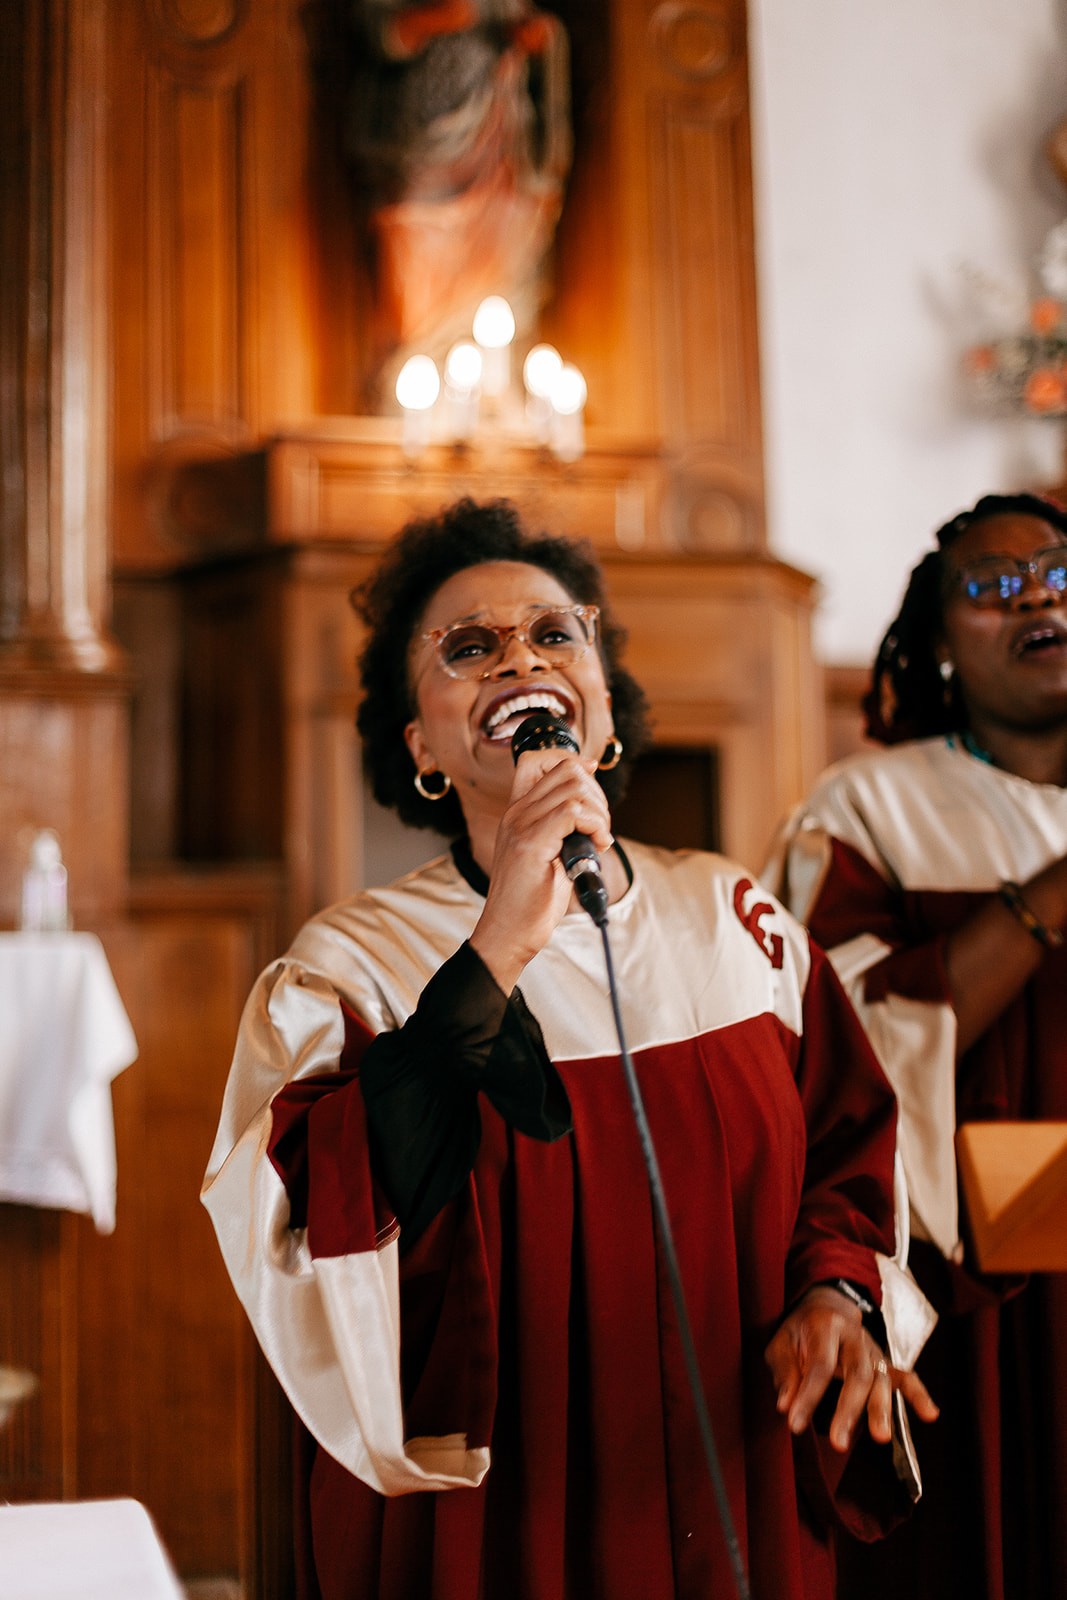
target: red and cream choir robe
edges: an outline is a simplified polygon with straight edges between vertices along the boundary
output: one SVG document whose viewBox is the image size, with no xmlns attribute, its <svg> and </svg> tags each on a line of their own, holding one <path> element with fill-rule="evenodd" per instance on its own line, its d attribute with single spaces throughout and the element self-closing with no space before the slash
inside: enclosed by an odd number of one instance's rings
<svg viewBox="0 0 1067 1600">
<path fill-rule="evenodd" d="M 234 1282 L 268 1359 L 315 1442 L 307 1500 L 318 1588 L 327 1600 L 701 1600 L 735 1593 L 696 1423 L 612 1017 L 600 934 L 583 911 L 570 912 L 506 998 L 467 944 L 483 897 L 447 854 L 387 888 L 367 891 L 316 916 L 258 982 L 247 1005 L 203 1194 Z M 906 1503 L 886 1447 L 858 1443 L 848 1463 L 804 1436 L 799 1501 L 792 1443 L 762 1354 L 784 1312 L 815 1283 L 845 1277 L 880 1301 L 876 1252 L 893 1253 L 894 1099 L 828 963 L 799 925 L 736 867 L 718 857 L 626 845 L 633 881 L 609 914 L 623 1020 L 657 1150 L 718 1450 L 755 1600 L 799 1600 L 831 1593 L 825 1523 L 836 1509 L 870 1537 Z M 384 1149 L 367 1125 L 384 1107 L 404 1149 Z M 852 1498 L 875 1481 L 874 1506 Z"/>
<path fill-rule="evenodd" d="M 1067 1597 L 1067 1277 L 983 1278 L 968 1256 L 957 1193 L 955 1126 L 971 1120 L 1067 1117 L 1067 950 L 1050 951 L 1024 990 L 959 1062 L 944 957 L 945 937 L 1009 880 L 1024 882 L 1067 851 L 1067 791 L 1008 774 L 970 753 L 955 737 L 939 737 L 861 754 L 831 768 L 785 826 L 764 875 L 830 954 L 899 1098 L 901 1149 L 911 1201 L 911 1268 L 941 1317 L 919 1367 L 942 1409 L 941 1420 L 919 1442 L 927 1493 L 914 1518 L 875 1552 L 848 1545 L 842 1550 L 843 1595 L 867 1599 L 906 1592 L 916 1600 L 958 1592 L 973 1600 Z"/>
</svg>

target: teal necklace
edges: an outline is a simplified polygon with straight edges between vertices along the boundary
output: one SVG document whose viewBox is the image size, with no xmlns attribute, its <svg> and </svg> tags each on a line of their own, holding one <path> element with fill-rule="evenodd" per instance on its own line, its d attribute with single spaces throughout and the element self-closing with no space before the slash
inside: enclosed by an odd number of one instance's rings
<svg viewBox="0 0 1067 1600">
<path fill-rule="evenodd" d="M 986 764 L 992 766 L 996 765 L 993 756 L 979 744 L 969 730 L 964 730 L 957 735 L 953 734 L 947 735 L 947 741 L 951 747 L 955 746 L 957 738 L 962 746 L 969 754 Z"/>
</svg>

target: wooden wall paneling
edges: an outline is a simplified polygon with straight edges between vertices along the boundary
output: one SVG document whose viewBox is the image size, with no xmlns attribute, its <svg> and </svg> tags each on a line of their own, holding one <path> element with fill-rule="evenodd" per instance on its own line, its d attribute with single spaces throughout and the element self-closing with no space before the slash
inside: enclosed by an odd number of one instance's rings
<svg viewBox="0 0 1067 1600">
<path fill-rule="evenodd" d="M 290 566 L 291 581 L 287 585 L 284 676 L 288 748 L 286 826 L 290 924 L 294 928 L 315 908 L 331 903 L 363 884 L 362 785 L 355 721 L 356 656 L 362 631 L 347 597 L 372 566 L 369 556 L 339 559 L 309 551 Z"/>
<path fill-rule="evenodd" d="M 250 93 L 243 73 L 208 80 L 199 71 L 192 80 L 161 63 L 149 84 L 147 156 L 154 180 L 148 192 L 148 399 L 152 430 L 161 443 L 188 433 L 225 442 L 246 438 L 254 408 L 253 350 L 241 301 L 251 285 L 242 282 L 242 267 L 250 271 L 246 182 L 241 161 L 249 143 Z"/>
<path fill-rule="evenodd" d="M 69 1323 L 71 1299 L 71 1257 L 64 1249 L 70 1220 L 59 1213 L 27 1206 L 0 1204 L 0 1363 L 31 1371 L 40 1383 L 36 1393 L 18 1406 L 6 1428 L 0 1429 L 0 1501 L 58 1500 L 72 1491 L 74 1482 L 74 1454 L 71 1445 L 76 1414 L 76 1364 Z"/>
<path fill-rule="evenodd" d="M 652 96 L 651 215 L 654 244 L 652 275 L 657 320 L 658 382 L 666 445 L 676 463 L 673 515 L 678 542 L 689 548 L 759 548 L 764 542 L 754 232 L 744 7 L 722 0 L 717 4 L 660 4 L 650 20 L 651 54 L 657 69 Z"/>
<path fill-rule="evenodd" d="M 767 737 L 775 778 L 774 791 L 783 813 L 808 791 L 826 763 L 827 737 L 826 687 L 823 666 L 815 658 L 812 646 L 812 617 L 818 594 L 818 584 L 805 577 L 806 603 L 798 607 L 788 599 L 783 585 L 768 608 L 774 621 L 771 646 L 772 708 L 767 728 Z M 790 730 L 783 738 L 783 728 Z"/>
<path fill-rule="evenodd" d="M 141 8 L 136 2 L 112 6 L 107 53 L 107 89 L 110 108 L 106 152 L 111 201 L 108 228 L 111 324 L 109 347 L 111 378 L 110 464 L 110 512 L 113 567 L 152 565 L 143 526 L 148 521 L 154 492 L 148 456 L 148 389 L 146 355 L 148 340 L 148 288 L 145 266 L 147 230 L 147 134 L 145 102 L 148 67 Z"/>
<path fill-rule="evenodd" d="M 130 663 L 133 685 L 130 712 L 130 853 L 132 862 L 145 864 L 179 857 L 179 798 L 181 778 L 180 721 L 182 671 L 181 602 L 180 587 L 164 576 L 118 579 L 113 588 L 113 627 Z"/>
<path fill-rule="evenodd" d="M 176 476 L 185 460 L 224 455 L 286 419 L 306 416 L 313 408 L 307 248 L 308 58 L 296 0 L 222 1 L 202 8 L 175 0 L 141 0 L 124 7 L 112 40 L 110 80 L 114 117 L 110 156 L 118 195 L 112 237 L 113 297 L 122 326 L 115 343 L 114 561 L 126 573 L 174 568 L 200 554 L 173 503 Z"/>
<path fill-rule="evenodd" d="M 610 77 L 611 135 L 602 182 L 610 186 L 612 201 L 610 252 L 606 263 L 587 263 L 586 270 L 603 276 L 606 264 L 618 317 L 616 327 L 604 330 L 611 341 L 607 419 L 612 427 L 660 441 L 664 433 L 657 378 L 656 323 L 653 302 L 653 244 L 649 188 L 648 80 L 649 62 L 648 24 L 654 6 L 647 0 L 612 0 L 609 10 L 611 32 Z"/>
<path fill-rule="evenodd" d="M 312 785 L 302 781 L 292 785 L 291 835 L 313 841 L 312 848 L 296 851 L 290 880 L 292 926 L 298 926 L 309 906 L 317 908 L 331 904 L 364 884 L 366 866 L 362 822 L 362 787 L 358 737 L 354 729 L 354 696 L 350 695 L 334 703 L 324 702 L 313 708 L 300 730 L 294 730 L 294 745 L 316 777 Z"/>
<path fill-rule="evenodd" d="M 871 670 L 869 666 L 853 665 L 833 665 L 825 668 L 825 698 L 827 718 L 827 761 L 833 762 L 873 747 L 864 734 L 865 719 L 862 709 L 862 701 L 871 684 Z"/>
<path fill-rule="evenodd" d="M 649 22 L 653 82 L 650 88 L 651 228 L 654 246 L 651 278 L 657 315 L 660 403 L 671 445 L 695 444 L 758 457 L 760 442 L 755 307 L 754 243 L 744 8 L 722 0 L 717 4 L 659 4 Z"/>
<path fill-rule="evenodd" d="M 784 811 L 799 798 L 819 770 L 823 741 L 821 714 L 805 664 L 810 660 L 810 613 L 813 584 L 806 576 L 765 557 L 677 558 L 673 561 L 648 562 L 619 556 L 605 562 L 614 609 L 628 630 L 628 663 L 648 694 L 656 718 L 656 739 L 666 745 L 710 745 L 720 752 L 722 847 L 754 870 L 759 867 L 772 832 Z"/>
<path fill-rule="evenodd" d="M 320 665 L 317 630 L 303 631 L 294 622 L 294 611 L 303 608 L 291 582 L 286 597 L 286 624 L 283 655 L 277 663 L 282 690 L 287 758 L 284 783 L 284 817 L 282 826 L 287 885 L 287 933 L 292 934 L 309 913 L 307 907 L 330 904 L 337 896 L 329 893 L 330 873 L 344 853 L 332 803 L 335 793 L 336 766 L 331 761 L 324 772 L 317 764 L 324 756 L 329 761 L 335 750 L 307 680 L 309 667 L 313 671 Z"/>
<path fill-rule="evenodd" d="M 118 1220 L 114 1235 L 102 1238 L 81 1222 L 77 1251 L 78 1401 L 76 1493 L 81 1497 L 131 1494 L 148 1506 L 180 1573 L 187 1578 L 223 1577 L 246 1580 L 250 1596 L 257 1562 L 255 1429 L 251 1426 L 258 1360 L 246 1319 L 232 1292 L 199 1191 L 216 1125 L 240 1011 L 251 984 L 277 940 L 277 877 L 229 873 L 198 880 L 176 875 L 137 883 L 133 920 L 104 930 L 105 946 L 138 1039 L 139 1059 L 113 1084 L 118 1168 Z M 278 1482 L 286 1481 L 288 1460 L 278 1463 Z"/>
<path fill-rule="evenodd" d="M 745 241 L 734 232 L 740 207 L 738 181 L 737 108 L 728 103 L 707 108 L 679 96 L 680 103 L 667 99 L 656 127 L 656 156 L 665 176 L 655 192 L 657 221 L 654 231 L 659 257 L 657 308 L 661 317 L 659 389 L 668 436 L 679 448 L 687 443 L 749 453 L 753 445 L 750 397 L 747 391 L 742 329 L 734 307 L 744 299 L 741 260 Z"/>
<path fill-rule="evenodd" d="M 757 548 L 765 543 L 745 4 L 738 0 L 619 0 L 611 9 L 614 47 L 612 78 L 615 249 L 610 268 L 622 286 L 625 324 L 616 341 L 611 424 L 657 439 L 672 470 L 672 490 L 664 511 L 663 543 L 692 549 Z"/>
<path fill-rule="evenodd" d="M 22 875 L 33 833 L 43 826 L 57 830 L 69 875 L 69 898 L 75 922 L 81 926 L 115 913 L 124 893 L 128 854 L 126 795 L 128 736 L 127 688 L 125 682 L 73 674 L 14 676 L 5 681 L 0 667 L 0 925 L 14 926 L 19 914 Z"/>
<path fill-rule="evenodd" d="M 258 563 L 239 562 L 187 574 L 181 579 L 183 683 L 181 782 L 181 855 L 195 861 L 279 860 L 283 849 L 283 807 L 288 735 L 281 670 L 283 655 L 283 605 L 279 558 Z"/>
<path fill-rule="evenodd" d="M 127 1247 L 102 1309 L 111 1321 L 116 1296 L 128 1301 L 129 1369 L 121 1375 L 97 1360 L 84 1370 L 81 1441 L 88 1445 L 92 1420 L 124 1442 L 137 1497 L 149 1507 L 179 1571 L 187 1577 L 241 1572 L 247 1535 L 247 1484 L 251 1469 L 244 1420 L 248 1412 L 250 1351 L 244 1321 L 223 1268 L 209 1219 L 197 1199 L 216 1124 L 239 1011 L 252 978 L 248 931 L 235 920 L 172 917 L 140 920 L 124 943 L 114 936 L 107 941 L 118 984 L 128 1001 L 141 1052 L 140 1060 L 116 1081 L 114 1092 L 120 1159 L 120 1209 Z M 105 1271 L 87 1247 L 82 1264 L 84 1340 L 94 1340 L 92 1291 L 101 1285 Z M 106 1493 L 100 1449 L 86 1450 L 80 1493 Z M 122 1378 L 128 1391 L 115 1405 Z M 132 1407 L 122 1418 L 122 1398 Z"/>
</svg>

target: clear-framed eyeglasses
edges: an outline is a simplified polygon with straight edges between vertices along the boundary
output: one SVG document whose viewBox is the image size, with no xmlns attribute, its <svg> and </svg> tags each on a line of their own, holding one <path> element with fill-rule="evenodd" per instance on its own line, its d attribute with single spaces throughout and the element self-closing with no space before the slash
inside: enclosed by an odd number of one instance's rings
<svg viewBox="0 0 1067 1600">
<path fill-rule="evenodd" d="M 1067 593 L 1067 543 L 1041 549 L 1028 561 L 1005 555 L 992 555 L 968 564 L 956 573 L 953 585 L 971 605 L 980 608 L 995 608 L 1010 605 L 1024 590 L 1029 579 L 1044 590 L 1059 594 Z"/>
<path fill-rule="evenodd" d="M 539 610 L 517 625 L 502 626 L 476 621 L 456 623 L 424 633 L 420 641 L 432 644 L 438 664 L 451 677 L 463 680 L 481 680 L 489 676 L 502 659 L 512 638 L 527 646 L 550 665 L 567 666 L 584 656 L 595 640 L 599 608 L 594 605 L 562 605 Z"/>
</svg>

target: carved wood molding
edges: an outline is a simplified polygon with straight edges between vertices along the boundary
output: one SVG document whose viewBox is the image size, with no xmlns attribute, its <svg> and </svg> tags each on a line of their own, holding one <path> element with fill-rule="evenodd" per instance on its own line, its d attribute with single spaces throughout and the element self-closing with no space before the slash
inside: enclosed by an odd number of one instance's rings
<svg viewBox="0 0 1067 1600">
<path fill-rule="evenodd" d="M 285 416 L 310 414 L 306 271 L 307 233 L 306 200 L 309 80 L 299 0 L 144 0 L 121 9 L 110 40 L 109 89 L 119 123 L 111 140 L 110 158 L 116 194 L 112 233 L 116 319 L 113 464 L 115 520 L 114 557 L 118 570 L 164 569 L 182 564 L 183 550 L 172 543 L 168 500 L 174 476 L 187 462 L 249 448 Z"/>
<path fill-rule="evenodd" d="M 469 449 L 433 444 L 414 465 L 404 458 L 399 423 L 386 418 L 323 418 L 313 427 L 278 435 L 251 452 L 174 462 L 157 474 L 156 516 L 170 566 L 181 567 L 235 554 L 263 544 L 346 541 L 381 548 L 410 517 L 431 514 L 461 496 L 514 499 L 530 523 L 551 523 L 606 550 L 706 553 L 761 549 L 762 507 L 751 477 L 736 460 L 670 451 L 660 443 L 589 429 L 585 456 L 576 463 L 560 464 L 540 450 L 508 438 L 487 439 Z"/>
<path fill-rule="evenodd" d="M 249 0 L 149 0 L 149 12 L 161 33 L 171 35 L 177 43 L 198 46 L 221 43 L 230 37 L 239 27 L 247 12 Z"/>
<path fill-rule="evenodd" d="M 701 83 L 718 76 L 726 70 L 736 53 L 731 17 L 725 8 L 697 3 L 692 0 L 665 0 L 653 13 L 650 22 L 650 35 L 662 65 L 686 82 Z"/>
<path fill-rule="evenodd" d="M 236 155 L 246 135 L 247 104 L 239 83 L 190 86 L 161 74 L 153 84 L 149 112 L 149 137 L 160 182 L 151 191 L 149 213 L 149 326 L 153 333 L 149 377 L 150 405 L 159 443 L 185 435 L 239 439 L 247 435 L 243 331 L 238 309 L 240 286 L 234 267 L 243 252 Z"/>
</svg>

